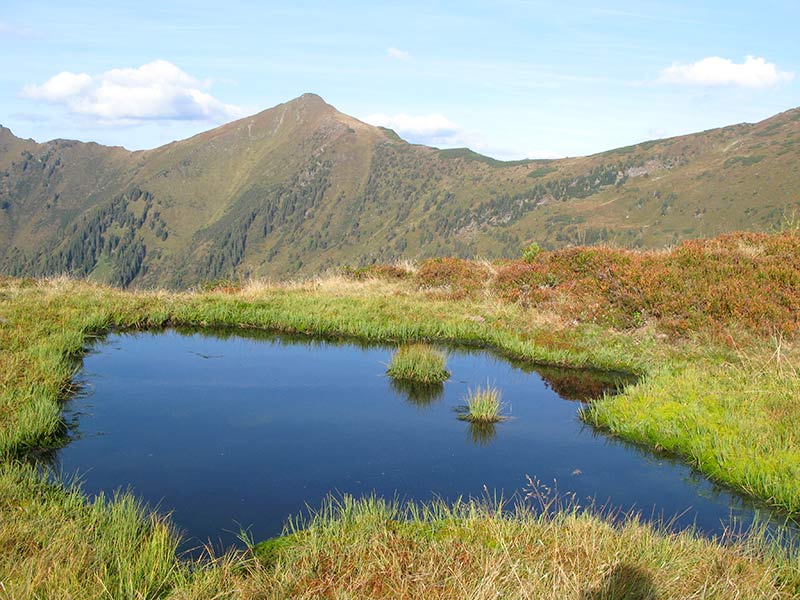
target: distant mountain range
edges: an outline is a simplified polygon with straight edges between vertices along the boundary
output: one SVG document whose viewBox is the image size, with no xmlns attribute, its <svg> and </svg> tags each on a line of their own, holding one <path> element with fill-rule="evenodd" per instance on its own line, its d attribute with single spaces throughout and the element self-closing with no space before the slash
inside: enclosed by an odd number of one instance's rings
<svg viewBox="0 0 800 600">
<path fill-rule="evenodd" d="M 61 139 L 40 143 L 15 137 L 9 129 L 0 127 L 0 272 L 19 276 L 69 273 L 125 287 L 186 287 L 203 280 L 232 277 L 303 276 L 334 266 L 446 255 L 489 258 L 517 256 L 522 245 L 534 241 L 546 248 L 607 242 L 634 247 L 656 247 L 733 230 L 771 231 L 800 209 L 800 109 L 790 110 L 756 124 L 742 124 L 669 139 L 651 141 L 587 157 L 501 162 L 465 149 L 441 150 L 405 142 L 394 131 L 369 125 L 341 113 L 313 93 L 179 142 L 143 152 Z"/>
</svg>

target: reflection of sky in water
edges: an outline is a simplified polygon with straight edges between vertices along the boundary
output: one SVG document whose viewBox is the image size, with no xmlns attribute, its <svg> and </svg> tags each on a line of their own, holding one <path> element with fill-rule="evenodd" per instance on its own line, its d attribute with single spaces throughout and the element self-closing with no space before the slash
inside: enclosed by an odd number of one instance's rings
<svg viewBox="0 0 800 600">
<path fill-rule="evenodd" d="M 571 396 L 598 386 L 585 378 L 576 382 L 577 372 L 546 370 L 547 383 L 535 373 L 485 353 L 451 350 L 447 365 L 453 377 L 442 386 L 416 386 L 394 382 L 383 374 L 393 349 L 386 347 L 292 339 L 260 334 L 261 339 L 168 332 L 112 336 L 85 359 L 83 376 L 91 392 L 68 403 L 67 414 L 79 419 L 75 439 L 58 453 L 55 467 L 68 474 L 80 473 L 87 493 L 129 487 L 139 496 L 173 514 L 174 521 L 193 537 L 233 543 L 240 525 L 250 528 L 256 540 L 277 534 L 287 517 L 319 504 L 327 493 L 377 494 L 419 500 L 481 496 L 488 490 L 509 496 L 524 492 L 528 476 L 574 494 L 582 505 L 592 499 L 598 504 L 676 520 L 680 526 L 695 524 L 709 533 L 720 533 L 732 514 L 749 522 L 753 513 L 748 504 L 711 484 L 684 465 L 595 433 L 578 420 L 576 403 L 558 398 L 553 388 Z M 470 389 L 488 382 L 500 388 L 508 419 L 487 429 L 459 420 L 456 412 Z"/>
</svg>

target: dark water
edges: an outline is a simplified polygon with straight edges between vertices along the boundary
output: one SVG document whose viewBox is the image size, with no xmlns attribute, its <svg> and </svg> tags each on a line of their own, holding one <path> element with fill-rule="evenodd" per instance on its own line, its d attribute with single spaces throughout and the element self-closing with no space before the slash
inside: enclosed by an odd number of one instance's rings
<svg viewBox="0 0 800 600">
<path fill-rule="evenodd" d="M 696 524 L 710 534 L 720 533 L 733 517 L 749 523 L 755 509 L 746 501 L 716 487 L 684 465 L 593 432 L 578 420 L 579 403 L 558 396 L 576 398 L 602 391 L 605 382 L 576 372 L 543 371 L 544 377 L 486 353 L 449 349 L 448 367 L 454 375 L 443 387 L 421 389 L 395 385 L 384 373 L 393 348 L 291 339 L 261 334 L 260 338 L 169 331 L 158 333 L 112 335 L 85 358 L 82 378 L 89 391 L 68 403 L 65 416 L 75 424 L 72 441 L 56 454 L 56 468 L 69 475 L 78 474 L 89 494 L 126 487 L 150 504 L 172 512 L 175 523 L 187 533 L 189 546 L 211 539 L 215 544 L 234 544 L 239 527 L 249 528 L 256 541 L 279 533 L 286 518 L 318 505 L 329 492 L 367 494 L 421 500 L 502 494 L 524 493 L 530 476 L 578 497 L 624 510 L 637 509 L 649 517 L 677 518 L 677 526 Z M 489 429 L 477 429 L 458 419 L 456 410 L 469 388 L 488 383 L 499 386 L 509 419 Z"/>
</svg>

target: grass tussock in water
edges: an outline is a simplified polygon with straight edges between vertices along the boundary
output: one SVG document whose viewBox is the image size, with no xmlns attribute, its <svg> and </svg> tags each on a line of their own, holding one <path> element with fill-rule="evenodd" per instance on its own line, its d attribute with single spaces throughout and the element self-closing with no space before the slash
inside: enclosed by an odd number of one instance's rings
<svg viewBox="0 0 800 600">
<path fill-rule="evenodd" d="M 485 387 L 478 386 L 474 390 L 470 390 L 466 398 L 466 404 L 463 408 L 459 417 L 460 419 L 480 424 L 485 424 L 496 423 L 507 418 L 501 414 L 501 394 L 500 390 L 487 384 Z"/>
<path fill-rule="evenodd" d="M 413 344 L 400 347 L 393 356 L 386 373 L 394 379 L 421 383 L 426 384 L 442 383 L 450 377 L 450 373 L 446 368 L 446 353 L 425 344 Z"/>
</svg>

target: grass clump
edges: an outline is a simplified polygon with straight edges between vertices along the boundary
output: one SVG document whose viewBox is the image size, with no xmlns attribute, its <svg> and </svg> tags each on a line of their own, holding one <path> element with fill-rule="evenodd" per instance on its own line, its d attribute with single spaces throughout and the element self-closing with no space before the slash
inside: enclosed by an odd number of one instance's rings
<svg viewBox="0 0 800 600">
<path fill-rule="evenodd" d="M 182 578 L 190 576 L 189 565 L 178 562 L 176 554 L 179 543 L 179 536 L 167 517 L 150 512 L 129 494 L 107 497 L 101 494 L 90 503 L 77 485 L 50 483 L 39 474 L 35 466 L 13 463 L 0 464 L 0 597 L 12 599 L 43 598 L 81 598 L 89 600 L 104 600 L 110 598 L 163 598 Z"/>
<path fill-rule="evenodd" d="M 487 384 L 486 387 L 478 387 L 474 390 L 470 390 L 466 400 L 467 404 L 459 418 L 475 423 L 496 423 L 506 418 L 500 414 L 501 406 L 501 395 L 500 390 Z"/>
<path fill-rule="evenodd" d="M 446 354 L 426 344 L 414 344 L 401 347 L 393 356 L 386 374 L 394 379 L 404 381 L 411 381 L 428 384 L 445 382 L 451 375 L 446 368 Z"/>
</svg>

